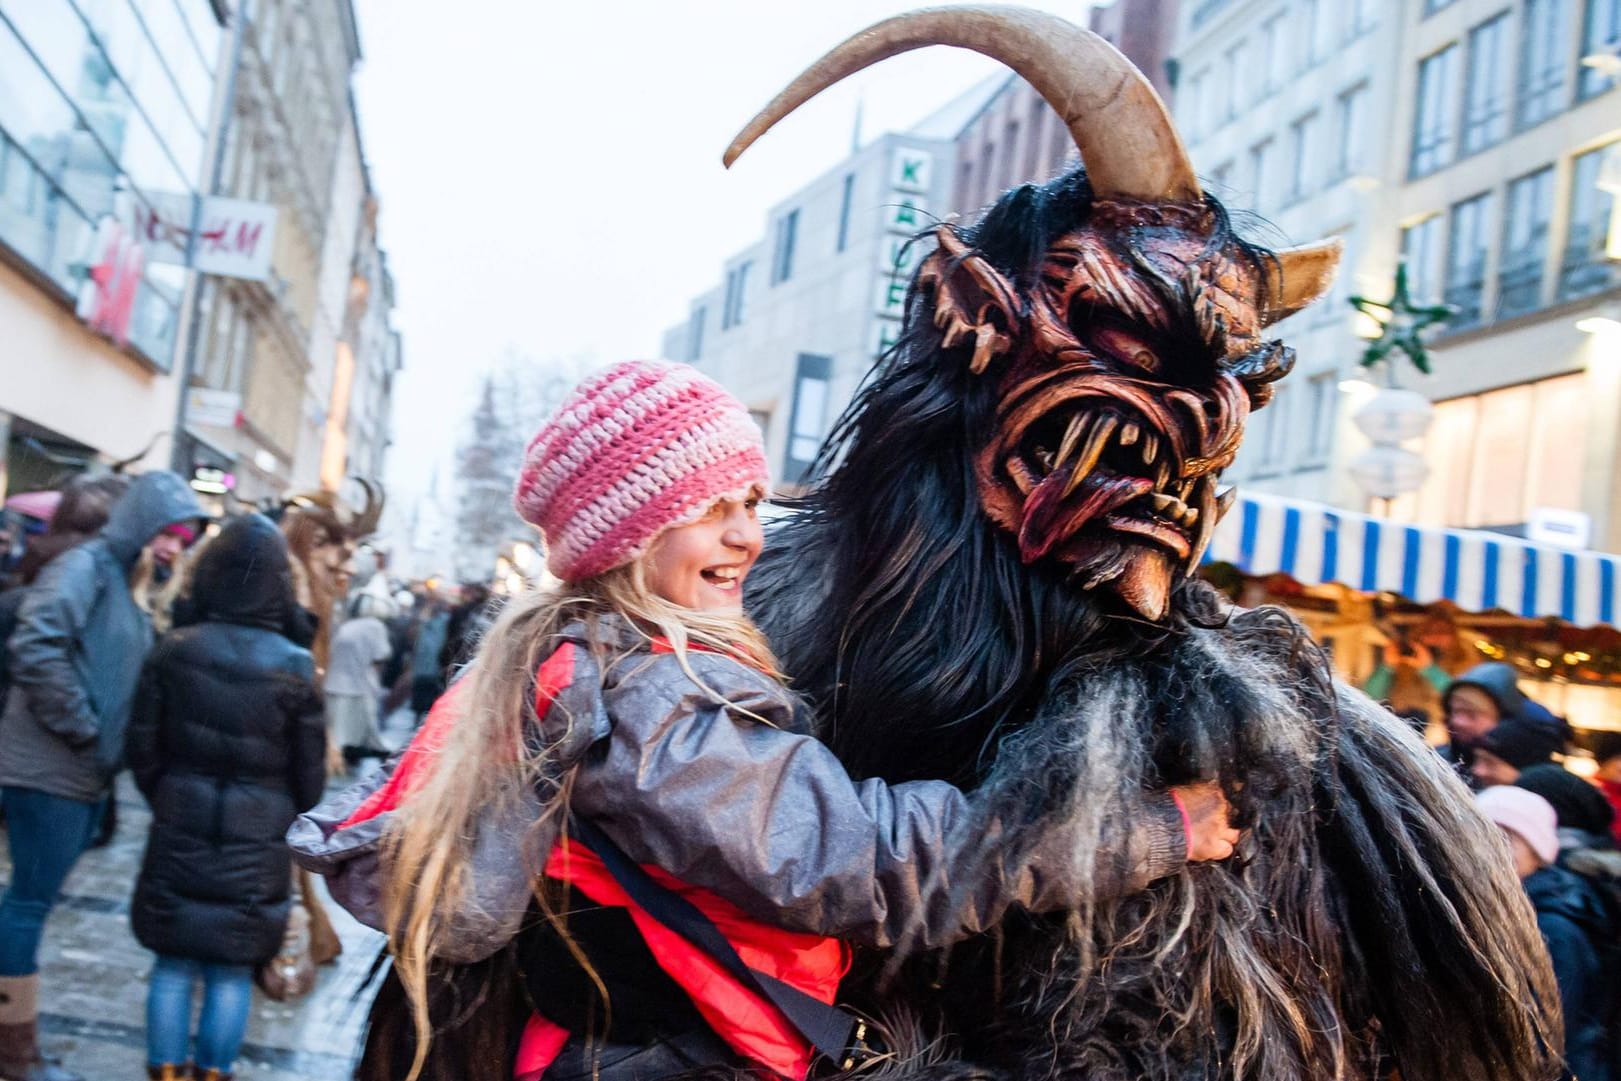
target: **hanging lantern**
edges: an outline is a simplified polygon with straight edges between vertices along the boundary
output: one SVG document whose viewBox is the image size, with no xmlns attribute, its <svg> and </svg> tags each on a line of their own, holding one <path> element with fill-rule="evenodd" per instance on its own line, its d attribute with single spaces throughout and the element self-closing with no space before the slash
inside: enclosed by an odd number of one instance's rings
<svg viewBox="0 0 1621 1081">
<path fill-rule="evenodd" d="M 1381 389 L 1351 416 L 1354 424 L 1375 444 L 1399 444 L 1423 435 L 1432 421 L 1434 410 L 1429 400 L 1417 391 L 1401 388 L 1388 387 Z"/>
<path fill-rule="evenodd" d="M 1349 470 L 1354 480 L 1371 495 L 1378 498 L 1389 499 L 1417 490 L 1428 475 L 1428 466 L 1420 455 L 1399 446 L 1380 444 L 1368 449 L 1351 461 Z"/>
</svg>

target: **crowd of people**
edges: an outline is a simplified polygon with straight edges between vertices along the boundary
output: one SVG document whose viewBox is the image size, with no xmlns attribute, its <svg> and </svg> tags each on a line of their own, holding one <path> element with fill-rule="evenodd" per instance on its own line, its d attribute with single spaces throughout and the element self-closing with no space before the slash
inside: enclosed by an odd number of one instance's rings
<svg viewBox="0 0 1621 1081">
<path fill-rule="evenodd" d="M 276 523 L 256 512 L 212 522 L 186 483 L 174 473 L 80 475 L 28 507 L 40 517 L 5 554 L 7 576 L 0 606 L 0 796 L 12 871 L 0 904 L 0 1077 L 8 1081 L 69 1081 L 78 1076 L 41 1053 L 38 1037 L 40 947 L 48 917 L 79 857 L 116 828 L 116 777 L 126 766 L 152 811 L 149 833 L 130 902 L 130 929 L 154 955 L 145 1010 L 150 1077 L 229 1079 L 246 1030 L 256 977 L 284 948 L 298 893 L 284 834 L 296 814 L 316 804 L 333 775 L 386 752 L 378 721 L 408 696 L 430 704 L 476 628 L 488 594 L 477 586 L 459 600 L 420 586 L 389 592 L 379 571 L 337 613 L 310 613 L 299 604 L 288 545 Z M 323 616 L 336 623 L 328 669 L 319 673 L 310 646 Z"/>
</svg>

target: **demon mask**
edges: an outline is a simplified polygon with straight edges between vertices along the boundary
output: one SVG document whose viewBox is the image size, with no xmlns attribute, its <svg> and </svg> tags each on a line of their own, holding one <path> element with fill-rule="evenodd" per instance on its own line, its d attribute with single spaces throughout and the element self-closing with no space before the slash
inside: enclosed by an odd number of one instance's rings
<svg viewBox="0 0 1621 1081">
<path fill-rule="evenodd" d="M 358 544 L 376 531 L 384 505 L 383 494 L 379 485 L 356 477 L 365 495 L 365 504 L 357 511 L 348 511 L 335 493 L 323 490 L 293 494 L 282 501 L 278 522 L 288 542 L 298 603 L 316 615 L 320 625 L 312 648 L 319 666 L 325 667 L 334 607 L 347 591 L 351 560 Z"/>
<path fill-rule="evenodd" d="M 1164 619 L 1172 585 L 1195 569 L 1228 500 L 1216 491 L 1218 475 L 1234 459 L 1250 412 L 1264 405 L 1294 361 L 1291 349 L 1262 337 L 1265 327 L 1316 300 L 1330 285 L 1341 252 L 1338 240 L 1270 254 L 1241 243 L 1227 230 L 1220 206 L 1204 196 L 1162 102 L 1140 71 L 1103 39 L 1054 16 L 1012 7 L 920 10 L 879 24 L 841 44 L 792 83 L 741 132 L 724 157 L 728 165 L 771 126 L 825 87 L 888 56 L 935 43 L 973 49 L 1013 67 L 1065 121 L 1085 164 L 1089 188 L 1073 229 L 1048 244 L 1039 274 L 1027 283 L 1005 274 L 972 245 L 973 230 L 943 225 L 915 283 L 949 358 L 968 365 L 975 377 L 995 382 L 994 428 L 974 452 L 981 505 L 989 518 L 1014 536 L 1023 562 L 1059 560 L 1082 589 L 1111 591 L 1145 619 Z"/>
</svg>

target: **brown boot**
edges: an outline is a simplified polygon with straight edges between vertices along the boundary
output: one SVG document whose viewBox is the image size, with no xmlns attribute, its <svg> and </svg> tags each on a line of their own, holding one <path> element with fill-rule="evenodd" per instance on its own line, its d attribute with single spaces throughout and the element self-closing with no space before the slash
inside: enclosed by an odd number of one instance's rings
<svg viewBox="0 0 1621 1081">
<path fill-rule="evenodd" d="M 191 1077 L 199 1081 L 233 1081 L 233 1074 L 214 1068 L 201 1069 L 194 1067 Z"/>
<path fill-rule="evenodd" d="M 35 975 L 19 977 L 0 977 L 0 1081 L 84 1081 L 81 1077 L 44 1058 L 39 1051 L 37 1037 L 37 998 L 39 977 Z"/>
<path fill-rule="evenodd" d="M 171 1064 L 152 1065 L 148 1064 L 147 1069 L 149 1081 L 186 1081 L 192 1076 L 190 1064 L 181 1065 Z"/>
</svg>

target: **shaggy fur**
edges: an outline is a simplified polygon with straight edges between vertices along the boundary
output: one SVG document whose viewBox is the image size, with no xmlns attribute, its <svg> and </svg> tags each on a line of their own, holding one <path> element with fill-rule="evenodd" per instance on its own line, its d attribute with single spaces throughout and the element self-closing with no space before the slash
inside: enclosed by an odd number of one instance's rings
<svg viewBox="0 0 1621 1081">
<path fill-rule="evenodd" d="M 1221 778 L 1248 834 L 1234 861 L 1194 866 L 1127 901 L 1078 904 L 1058 917 L 1011 919 L 1001 932 L 941 956 L 918 956 L 867 987 L 870 1008 L 905 1007 L 951 1037 L 910 1072 L 917 1075 L 1111 1079 L 1377 1079 L 1396 1069 L 1409 1081 L 1548 1078 L 1559 1072 L 1547 1049 L 1559 1041 L 1558 999 L 1529 909 L 1496 831 L 1475 812 L 1467 792 L 1401 722 L 1333 678 L 1327 661 L 1295 622 L 1280 611 L 1231 612 L 1207 586 L 1184 582 L 1165 625 L 1144 625 L 1102 595 L 1075 588 L 1061 565 L 1020 563 L 1012 538 L 979 513 L 971 455 L 990 436 L 995 379 L 970 375 L 965 350 L 942 350 L 924 298 L 912 295 L 904 335 L 840 422 L 823 457 L 827 475 L 796 517 L 775 531 L 750 582 L 750 604 L 799 690 L 815 701 L 823 735 L 858 776 L 945 777 L 976 788 L 986 859 L 1017 863 L 1054 815 L 1080 821 L 1094 853 L 1118 850 L 1140 792 L 1200 778 Z M 1049 240 L 1075 224 L 1082 175 L 1010 193 L 966 239 L 1013 281 L 1028 282 Z M 906 1040 L 928 1044 L 927 1024 Z"/>
</svg>

